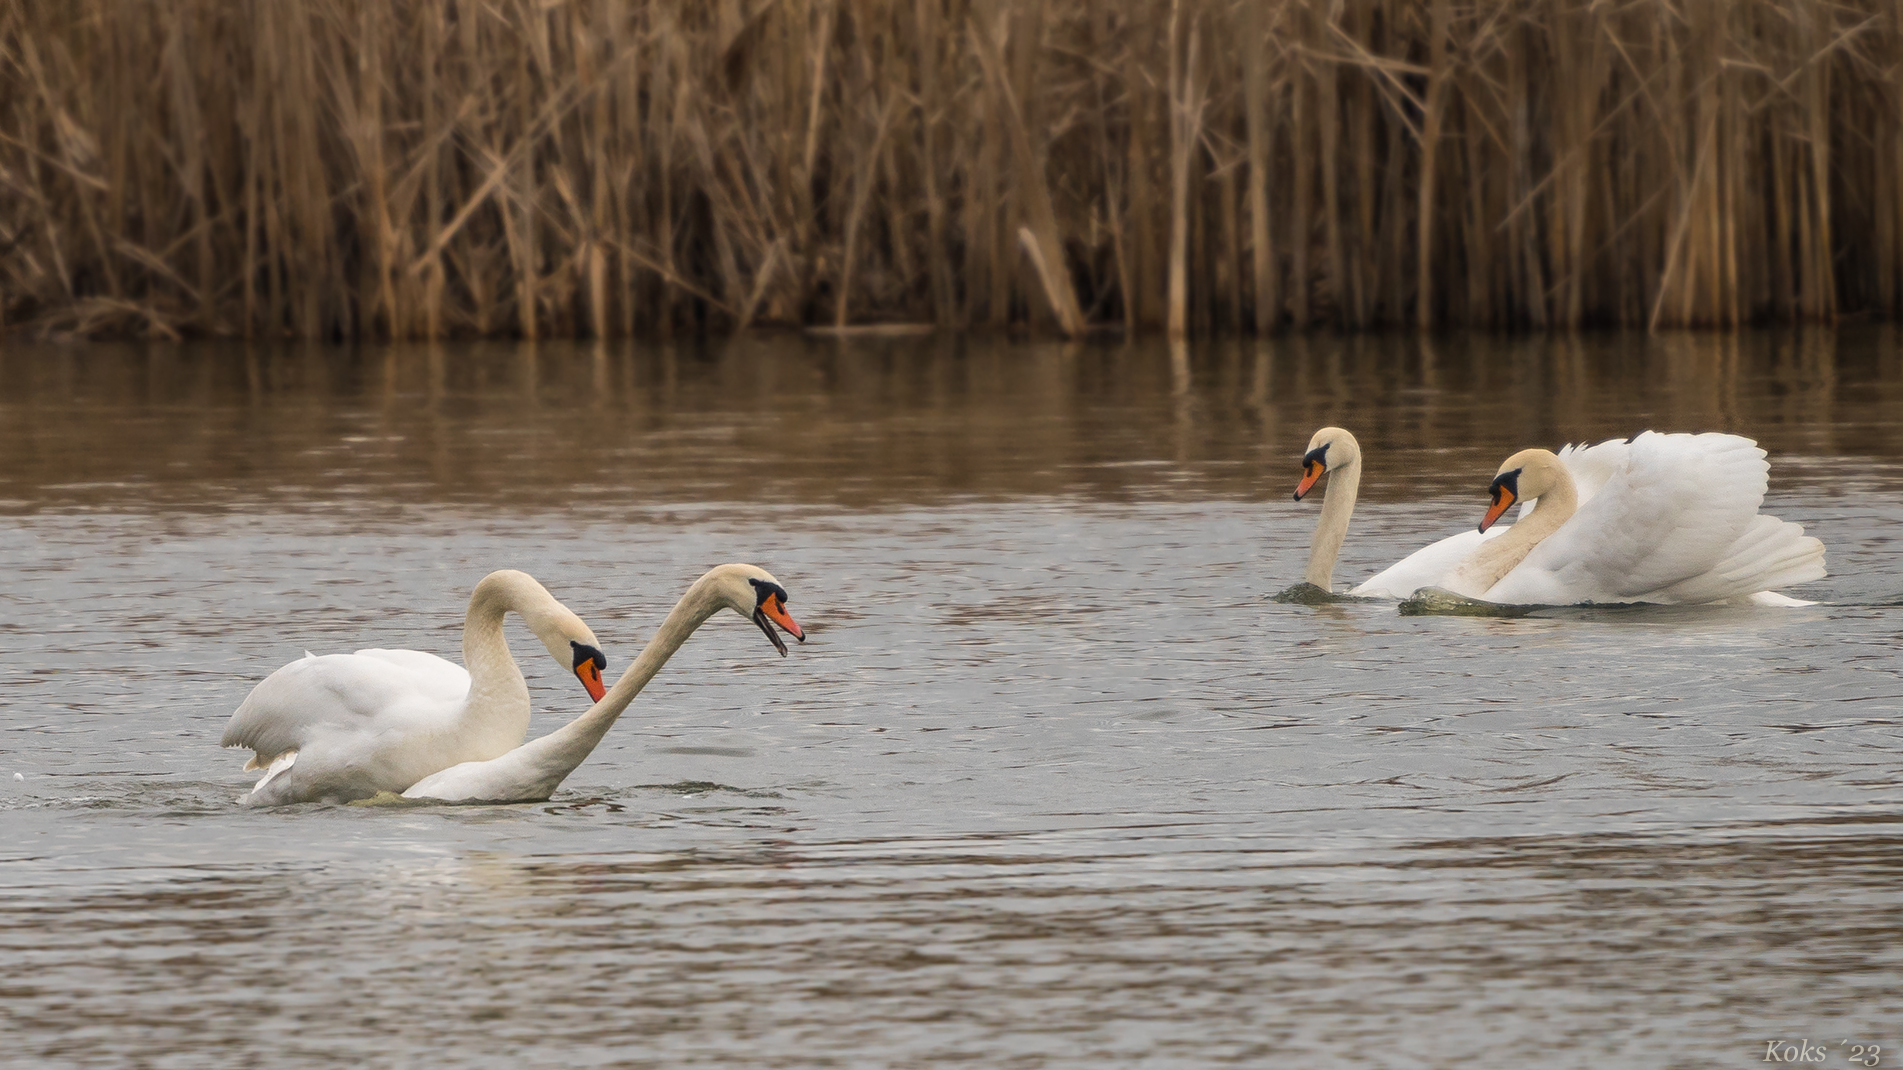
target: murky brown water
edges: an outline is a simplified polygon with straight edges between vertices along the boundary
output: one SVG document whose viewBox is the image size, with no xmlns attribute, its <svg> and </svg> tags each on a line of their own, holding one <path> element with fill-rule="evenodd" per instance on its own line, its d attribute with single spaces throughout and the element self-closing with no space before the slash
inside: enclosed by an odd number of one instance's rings
<svg viewBox="0 0 1903 1070">
<path fill-rule="evenodd" d="M 845 346 L 769 336 L 701 349 L 478 346 L 376 350 L 18 346 L 0 352 L 0 1052 L 34 1066 L 1192 1066 L 1758 1066 L 1769 1042 L 1809 1043 L 1840 1067 L 1859 1043 L 1903 1059 L 1903 570 L 1891 541 L 1903 516 L 1903 350 L 1874 328 L 1832 336 L 1294 341 L 1169 348 L 906 341 Z M 398 644 L 454 655 L 468 588 L 495 566 L 531 570 L 595 625 L 618 672 L 689 579 L 723 559 L 759 562 L 787 583 L 812 640 L 783 661 L 744 623 L 715 621 L 689 644 L 550 804 L 507 807 L 238 809 L 243 758 L 215 747 L 225 719 L 254 681 L 303 652 Z M 1513 449 L 1657 429 L 1742 431 L 1773 453 L 1771 512 L 1803 523 L 1829 546 L 1832 577 L 1803 591 L 1817 608 L 1556 611 L 1528 619 L 1404 618 L 1378 603 L 1306 608 L 1261 600 L 1299 577 L 1315 506 L 1287 500 L 1307 435 L 1325 422 L 1356 429 L 1370 460 L 1339 578 L 1357 577 L 1477 518 L 1493 468 Z M 545 733 L 583 706 L 519 635 Z"/>
</svg>

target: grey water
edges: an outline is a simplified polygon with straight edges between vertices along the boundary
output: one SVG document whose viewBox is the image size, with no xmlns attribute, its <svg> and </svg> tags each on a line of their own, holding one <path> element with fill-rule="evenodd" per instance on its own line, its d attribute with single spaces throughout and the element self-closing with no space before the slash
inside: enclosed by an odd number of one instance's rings
<svg viewBox="0 0 1903 1070">
<path fill-rule="evenodd" d="M 1170 346 L 936 339 L 842 343 L 772 335 L 696 345 L 459 345 L 380 348 L 8 345 L 0 354 L 0 1053 L 30 1067 L 1755 1066 L 1802 1054 L 1813 1065 L 1890 1065 L 1903 1057 L 1903 569 L 1903 348 L 1873 326 L 1835 333 L 1540 339 L 1300 339 Z M 724 560 L 773 570 L 809 636 L 783 661 L 746 621 L 718 617 L 694 637 L 552 800 L 527 806 L 238 806 L 245 755 L 217 748 L 224 721 L 255 682 L 302 653 L 401 645 L 457 658 L 465 597 L 491 568 L 527 569 L 593 625 L 617 675 L 691 579 Z M 1300 578 L 1317 502 L 1289 500 L 1309 433 L 1333 422 L 1360 435 L 1368 474 L 1336 580 L 1349 582 L 1479 518 L 1498 461 L 1521 448 L 1658 430 L 1730 430 L 1759 439 L 1774 465 L 1766 507 L 1827 544 L 1831 577 L 1794 592 L 1817 606 L 1567 609 L 1513 619 L 1400 615 L 1391 604 L 1282 605 L 1267 598 Z M 516 627 L 543 734 L 587 707 L 580 687 Z"/>
</svg>

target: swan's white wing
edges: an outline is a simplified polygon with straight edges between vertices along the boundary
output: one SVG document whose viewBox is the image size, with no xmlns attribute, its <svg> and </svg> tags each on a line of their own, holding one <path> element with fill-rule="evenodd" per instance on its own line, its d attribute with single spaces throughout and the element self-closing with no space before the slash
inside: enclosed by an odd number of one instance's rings
<svg viewBox="0 0 1903 1070">
<path fill-rule="evenodd" d="M 1486 592 L 1486 600 L 1510 604 L 1559 604 L 1672 599 L 1659 593 L 1706 573 L 1725 560 L 1732 546 L 1752 524 L 1767 487 L 1768 467 L 1763 451 L 1748 439 L 1726 434 L 1661 434 L 1645 431 L 1623 446 L 1602 488 L 1551 536 L 1536 546 L 1523 562 Z"/>
<path fill-rule="evenodd" d="M 1349 592 L 1352 596 L 1403 600 L 1422 588 L 1439 585 L 1447 573 L 1463 561 L 1482 543 L 1510 529 L 1508 525 L 1497 525 L 1484 533 L 1470 528 L 1424 547 L 1372 577 Z"/>
<path fill-rule="evenodd" d="M 376 719 L 378 731 L 405 731 L 428 727 L 433 722 L 454 720 L 468 691 L 468 676 L 461 668 L 434 656 L 411 651 L 374 651 L 360 653 L 305 657 L 280 668 L 255 687 L 229 721 L 220 746 L 252 748 L 264 760 L 307 746 L 314 738 L 338 732 L 362 732 Z M 451 673 L 460 676 L 460 687 L 451 688 Z M 392 659 L 378 654 L 403 654 L 411 657 Z"/>
<path fill-rule="evenodd" d="M 1574 480 L 1578 503 L 1582 506 L 1593 498 L 1629 460 L 1631 447 L 1637 439 L 1637 435 L 1627 439 L 1612 439 L 1590 446 L 1570 444 L 1561 448 L 1556 455 Z"/>
</svg>

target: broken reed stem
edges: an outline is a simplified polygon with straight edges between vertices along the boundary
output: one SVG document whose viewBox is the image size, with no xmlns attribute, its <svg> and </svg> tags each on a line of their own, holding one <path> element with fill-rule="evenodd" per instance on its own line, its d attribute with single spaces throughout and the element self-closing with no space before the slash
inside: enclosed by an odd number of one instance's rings
<svg viewBox="0 0 1903 1070">
<path fill-rule="evenodd" d="M 12 329 L 95 335 L 331 338 L 615 335 L 897 321 L 1087 329 L 1086 318 L 1147 330 L 1426 327 L 1736 326 L 1903 312 L 1903 20 L 1893 0 L 1519 0 L 1508 6 L 1433 0 L 1149 0 L 1111 6 L 1072 0 L 565 0 L 175 0 L 0 0 L 0 322 Z"/>
</svg>

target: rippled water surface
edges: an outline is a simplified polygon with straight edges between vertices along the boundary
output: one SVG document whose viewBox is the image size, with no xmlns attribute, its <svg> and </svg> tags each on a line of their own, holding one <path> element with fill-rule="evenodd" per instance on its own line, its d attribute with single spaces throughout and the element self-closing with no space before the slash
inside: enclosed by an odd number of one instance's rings
<svg viewBox="0 0 1903 1070">
<path fill-rule="evenodd" d="M 20 346 L 0 353 L 0 1052 L 31 1066 L 1746 1066 L 1802 1042 L 1827 1065 L 1903 1060 L 1903 564 L 1903 351 L 1874 328 L 1836 335 L 1540 340 L 1302 340 L 1189 347 L 918 341 L 843 345 L 782 337 L 678 349 L 485 346 L 375 350 Z M 528 569 L 594 625 L 618 674 L 691 579 L 727 559 L 757 562 L 785 581 L 810 640 L 784 660 L 744 621 L 718 617 L 687 645 L 553 800 L 538 805 L 240 809 L 243 755 L 216 747 L 225 720 L 255 682 L 303 652 L 404 645 L 455 657 L 467 592 L 491 568 Z M 1279 605 L 1264 598 L 1299 579 L 1317 504 L 1288 500 L 1309 433 L 1330 422 L 1359 433 L 1369 469 L 1338 579 L 1357 577 L 1478 519 L 1494 467 L 1515 449 L 1657 429 L 1739 431 L 1761 440 L 1775 465 L 1767 508 L 1825 540 L 1832 576 L 1801 591 L 1816 607 L 1558 610 L 1520 619 L 1402 617 L 1385 604 Z M 586 708 L 578 687 L 516 632 L 544 733 Z"/>
</svg>

